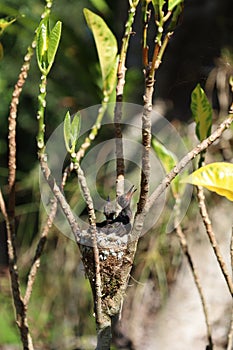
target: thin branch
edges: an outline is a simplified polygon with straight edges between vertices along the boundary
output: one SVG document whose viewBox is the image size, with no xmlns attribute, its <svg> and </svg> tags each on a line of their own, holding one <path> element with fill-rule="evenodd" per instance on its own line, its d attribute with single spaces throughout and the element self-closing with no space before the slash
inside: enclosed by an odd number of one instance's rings
<svg viewBox="0 0 233 350">
<path fill-rule="evenodd" d="M 130 6 L 128 18 L 125 27 L 125 31 L 122 39 L 122 43 L 117 72 L 116 100 L 116 103 L 114 113 L 115 136 L 116 148 L 116 184 L 116 191 L 118 197 L 124 193 L 124 172 L 125 170 L 122 137 L 121 123 L 122 117 L 122 104 L 125 81 L 126 67 L 125 65 L 129 42 L 130 37 L 132 33 L 132 27 L 134 20 L 136 10 L 139 0 L 135 0 L 130 2 Z"/>
<path fill-rule="evenodd" d="M 171 171 L 165 177 L 150 196 L 145 207 L 145 208 L 141 214 L 135 216 L 134 221 L 132 233 L 133 238 L 139 238 L 143 227 L 143 219 L 149 211 L 156 200 L 165 190 L 171 183 L 172 180 L 186 167 L 188 163 L 192 160 L 199 154 L 208 148 L 212 143 L 218 139 L 227 128 L 229 128 L 233 120 L 233 114 L 231 114 L 224 120 L 218 127 L 208 138 L 204 140 L 193 149 L 184 156 Z M 233 109 L 232 112 L 233 113 Z"/>
<path fill-rule="evenodd" d="M 206 229 L 206 232 L 208 236 L 213 249 L 218 262 L 222 272 L 227 284 L 229 290 L 232 296 L 233 296 L 233 282 L 231 276 L 230 276 L 225 263 L 222 255 L 215 235 L 213 231 L 210 219 L 207 210 L 205 202 L 205 198 L 203 190 L 203 188 L 199 186 L 197 186 L 197 195 L 199 206 L 201 216 Z"/>
<path fill-rule="evenodd" d="M 175 221 L 174 219 L 175 230 L 181 246 L 183 252 L 187 259 L 194 281 L 195 284 L 200 297 L 206 324 L 207 332 L 207 336 L 209 345 L 209 349 L 213 349 L 213 344 L 211 332 L 211 328 L 208 315 L 208 311 L 207 306 L 198 274 L 197 269 L 194 264 L 193 260 L 188 248 L 188 244 L 179 221 L 180 198 L 177 198 L 174 210 L 175 212 Z"/>
<path fill-rule="evenodd" d="M 64 196 L 61 190 L 57 184 L 53 176 L 52 175 L 47 163 L 47 154 L 43 154 L 39 156 L 39 160 L 42 172 L 55 197 L 59 203 L 69 223 L 74 236 L 77 243 L 79 243 L 81 235 L 81 232 L 78 224 L 73 213 Z"/>
<path fill-rule="evenodd" d="M 40 264 L 40 259 L 44 249 L 45 244 L 47 240 L 47 236 L 50 229 L 53 223 L 57 210 L 57 201 L 58 200 L 55 199 L 51 200 L 51 206 L 50 211 L 45 224 L 43 228 L 39 242 L 38 242 L 34 258 L 33 257 L 33 262 L 28 275 L 28 279 L 27 284 L 24 300 L 25 307 L 27 307 L 31 296 L 33 287 L 35 280 Z"/>
</svg>

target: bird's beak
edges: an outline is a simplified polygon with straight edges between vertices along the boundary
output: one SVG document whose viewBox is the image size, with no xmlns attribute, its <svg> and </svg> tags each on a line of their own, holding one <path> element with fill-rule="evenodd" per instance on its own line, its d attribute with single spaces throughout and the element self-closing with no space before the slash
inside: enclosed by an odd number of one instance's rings
<svg viewBox="0 0 233 350">
<path fill-rule="evenodd" d="M 131 200 L 132 196 L 137 190 L 134 185 L 130 188 L 130 189 L 125 195 L 125 197 L 129 200 Z"/>
</svg>

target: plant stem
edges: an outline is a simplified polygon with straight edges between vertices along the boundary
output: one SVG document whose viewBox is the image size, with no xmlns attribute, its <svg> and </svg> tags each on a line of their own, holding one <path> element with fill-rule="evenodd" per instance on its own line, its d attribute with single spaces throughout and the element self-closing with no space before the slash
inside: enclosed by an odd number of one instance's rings
<svg viewBox="0 0 233 350">
<path fill-rule="evenodd" d="M 95 122 L 93 126 L 92 127 L 91 131 L 88 136 L 82 144 L 76 155 L 77 162 L 79 163 L 80 161 L 84 156 L 86 151 L 89 147 L 93 141 L 96 137 L 101 126 L 102 120 L 107 108 L 109 99 L 109 96 L 105 96 L 101 103 L 101 107 L 99 108 L 97 117 Z"/>
<path fill-rule="evenodd" d="M 38 129 L 37 140 L 38 154 L 39 156 L 43 154 L 44 154 L 45 150 L 44 136 L 45 130 L 44 116 L 46 105 L 46 92 L 47 78 L 44 74 L 41 77 L 41 83 L 39 88 L 38 103 L 38 113 L 37 111 Z"/>
</svg>

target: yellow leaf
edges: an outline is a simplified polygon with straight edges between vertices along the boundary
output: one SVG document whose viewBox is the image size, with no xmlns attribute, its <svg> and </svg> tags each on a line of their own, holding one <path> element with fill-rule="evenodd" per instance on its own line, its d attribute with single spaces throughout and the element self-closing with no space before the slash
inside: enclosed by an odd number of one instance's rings
<svg viewBox="0 0 233 350">
<path fill-rule="evenodd" d="M 215 162 L 217 163 L 212 163 L 204 166 L 200 168 L 187 177 L 186 179 L 182 180 L 182 182 L 189 183 L 195 185 L 204 187 L 225 197 L 233 202 L 233 164 L 224 162 Z"/>
</svg>

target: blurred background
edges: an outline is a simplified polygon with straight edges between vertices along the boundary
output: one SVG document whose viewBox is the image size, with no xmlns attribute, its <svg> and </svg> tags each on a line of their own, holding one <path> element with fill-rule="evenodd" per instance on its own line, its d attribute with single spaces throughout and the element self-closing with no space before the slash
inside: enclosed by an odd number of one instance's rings
<svg viewBox="0 0 233 350">
<path fill-rule="evenodd" d="M 230 102 L 230 92 L 228 86 L 228 80 L 233 71 L 233 24 L 232 17 L 233 5 L 231 0 L 191 0 L 186 3 L 180 24 L 170 42 L 157 76 L 154 99 L 155 105 L 179 131 L 183 135 L 188 148 L 192 148 L 192 138 L 189 139 L 191 113 L 189 108 L 191 92 L 198 82 L 205 88 L 215 110 L 214 121 L 218 120 L 227 113 Z M 29 321 L 34 339 L 38 348 L 49 349 L 90 349 L 94 347 L 95 335 L 95 327 L 92 308 L 92 298 L 88 282 L 85 278 L 76 244 L 62 235 L 54 227 L 50 232 L 35 285 L 29 309 Z M 68 109 L 71 114 L 78 110 L 100 103 L 102 97 L 100 69 L 93 37 L 86 25 L 82 9 L 86 7 L 101 15 L 116 36 L 120 45 L 128 9 L 128 1 L 92 0 L 54 1 L 52 16 L 53 21 L 61 20 L 63 25 L 61 42 L 55 62 L 48 80 L 48 88 L 46 118 L 46 138 L 62 122 Z M 36 146 L 37 123 L 36 118 L 38 88 L 40 77 L 34 54 L 29 75 L 20 98 L 17 123 L 17 140 L 18 144 L 16 197 L 17 243 L 21 279 L 23 288 L 42 225 L 45 219 L 45 213 L 40 210 L 40 200 Z M 7 121 L 12 93 L 28 46 L 32 41 L 44 7 L 44 1 L 14 0 L 0 0 L 0 17 L 12 16 L 18 19 L 9 27 L 0 38 L 4 53 L 0 63 L 0 186 L 6 194 L 7 176 Z M 133 275 L 138 282 L 134 283 L 134 292 L 130 291 L 125 318 L 130 318 L 130 311 L 141 283 L 149 280 L 149 294 L 153 292 L 153 312 L 156 312 L 167 297 L 180 265 L 181 257 L 178 243 L 172 235 L 168 237 L 163 229 L 172 208 L 168 209 L 160 223 L 159 234 L 156 228 L 146 235 L 140 243 Z M 19 344 L 19 336 L 14 321 L 8 278 L 5 225 L 0 215 L 0 350 L 6 344 Z M 124 101 L 141 104 L 144 87 L 141 57 L 141 14 L 139 5 L 133 30 L 135 34 L 131 38 L 127 61 L 126 83 Z M 219 152 L 219 159 L 232 160 L 232 152 L 224 156 L 220 142 L 212 152 Z M 122 348 L 132 348 L 130 334 L 122 334 Z M 188 215 L 195 216 L 197 210 L 191 204 Z M 149 36 L 152 45 L 154 37 L 152 29 Z M 107 180 L 102 173 L 102 181 Z M 215 204 L 220 200 L 215 196 Z M 115 339 L 120 349 L 119 340 Z M 145 307 L 151 307 L 150 302 Z M 188 224 L 188 218 L 184 224 Z"/>
</svg>

